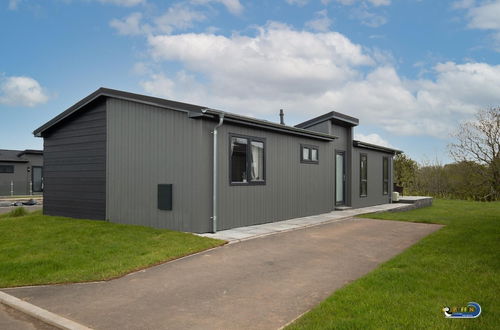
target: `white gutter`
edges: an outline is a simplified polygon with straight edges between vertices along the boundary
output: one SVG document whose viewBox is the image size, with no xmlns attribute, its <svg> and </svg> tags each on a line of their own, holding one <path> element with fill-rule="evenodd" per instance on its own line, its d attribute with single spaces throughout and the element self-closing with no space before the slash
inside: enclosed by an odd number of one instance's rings
<svg viewBox="0 0 500 330">
<path fill-rule="evenodd" d="M 212 220 L 212 232 L 215 233 L 217 232 L 217 199 L 218 187 L 217 185 L 218 181 L 217 172 L 218 174 L 217 159 L 217 137 L 218 129 L 222 126 L 224 119 L 224 114 L 218 114 L 219 118 L 219 123 L 214 127 L 213 134 L 213 188 L 212 195 L 213 193 L 212 210 L 213 213 L 211 218 Z M 201 111 L 204 113 L 210 109 L 205 109 Z"/>
</svg>

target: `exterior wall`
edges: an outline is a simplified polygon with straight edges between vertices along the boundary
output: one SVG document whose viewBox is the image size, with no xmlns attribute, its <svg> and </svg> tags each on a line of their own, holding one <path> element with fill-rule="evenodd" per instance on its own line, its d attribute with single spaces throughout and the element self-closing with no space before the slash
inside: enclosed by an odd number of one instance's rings
<svg viewBox="0 0 500 330">
<path fill-rule="evenodd" d="M 25 159 L 29 162 L 16 162 L 0 161 L 0 165 L 9 165 L 14 166 L 14 173 L 0 173 L 0 196 L 11 196 L 11 181 L 13 184 L 13 195 L 29 195 L 30 193 L 31 171 L 31 166 L 43 166 L 43 155 L 24 154 L 20 159 Z M 33 192 L 33 195 L 39 195 L 39 192 Z M 28 172 L 29 167 L 30 171 Z"/>
<path fill-rule="evenodd" d="M 57 125 L 44 134 L 44 214 L 93 219 L 105 219 L 106 171 L 106 105 L 103 101 L 93 104 L 73 117 L 68 119 L 61 125 Z"/>
<path fill-rule="evenodd" d="M 309 130 L 329 134 L 339 137 L 332 142 L 333 146 L 333 154 L 332 171 L 335 171 L 335 154 L 338 152 L 344 152 L 345 162 L 345 173 L 346 177 L 345 188 L 345 206 L 351 206 L 352 184 L 352 142 L 353 138 L 352 133 L 352 127 L 338 125 L 329 120 L 325 121 L 309 127 L 306 129 Z M 333 176 L 333 184 L 335 184 L 335 176 Z"/>
<path fill-rule="evenodd" d="M 353 175 L 352 186 L 352 206 L 357 208 L 362 207 L 383 204 L 391 202 L 392 186 L 392 154 L 361 148 L 353 147 L 352 171 Z M 367 166 L 368 170 L 367 177 L 367 190 L 368 192 L 366 197 L 360 197 L 360 154 L 367 154 Z M 383 195 L 383 174 L 382 176 L 383 157 L 389 157 L 389 191 L 387 195 Z"/>
<path fill-rule="evenodd" d="M 114 222 L 143 225 L 159 228 L 167 228 L 181 231 L 206 232 L 210 231 L 211 202 L 212 198 L 212 136 L 209 129 L 212 123 L 197 119 L 189 119 L 186 112 L 170 110 L 123 100 L 108 98 L 107 103 L 108 152 L 107 157 L 107 220 Z M 173 206 L 171 211 L 157 209 L 157 190 L 158 184 L 173 184 Z"/>
<path fill-rule="evenodd" d="M 329 142 L 283 134 L 261 129 L 238 126 L 227 122 L 219 129 L 218 180 L 219 193 L 218 202 L 218 230 L 276 221 L 328 212 L 334 208 L 334 164 L 333 143 Z M 229 133 L 261 138 L 265 138 L 265 165 L 266 181 L 265 185 L 230 185 L 229 172 Z M 307 164 L 300 161 L 300 144 L 319 146 L 319 164 Z M 212 128 L 216 123 L 210 123 Z M 205 135 L 211 138 L 205 130 Z"/>
<path fill-rule="evenodd" d="M 6 196 L 11 195 L 11 182 L 13 183 L 14 195 L 25 195 L 29 194 L 29 187 L 28 174 L 27 170 L 29 163 L 8 162 L 4 162 L 0 161 L 0 165 L 14 166 L 14 173 L 0 173 L 0 196 Z"/>
</svg>

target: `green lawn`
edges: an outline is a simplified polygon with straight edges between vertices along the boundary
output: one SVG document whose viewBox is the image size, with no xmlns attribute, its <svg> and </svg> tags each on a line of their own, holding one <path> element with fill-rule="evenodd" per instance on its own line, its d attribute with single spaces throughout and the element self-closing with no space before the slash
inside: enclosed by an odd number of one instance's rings
<svg viewBox="0 0 500 330">
<path fill-rule="evenodd" d="M 395 328 L 446 329 L 450 328 L 471 329 L 500 329 L 500 202 L 486 203 L 464 201 L 434 200 L 434 206 L 405 212 L 369 214 L 362 217 L 381 219 L 445 224 L 445 227 L 425 238 L 398 256 L 383 264 L 375 270 L 358 280 L 337 291 L 318 306 L 291 325 L 287 329 L 390 329 Z M 482 308 L 482 313 L 477 319 L 445 319 L 441 310 L 445 306 L 464 306 L 471 301 L 478 302 Z"/>
<path fill-rule="evenodd" d="M 138 226 L 116 224 L 102 221 L 82 220 L 61 217 L 45 216 L 39 211 L 24 216 L 14 217 L 5 216 L 0 217 L 0 287 L 6 287 L 52 283 L 89 281 L 107 279 L 123 275 L 135 270 L 200 251 L 223 244 L 223 241 L 201 237 L 195 235 L 167 230 L 161 230 Z"/>
</svg>

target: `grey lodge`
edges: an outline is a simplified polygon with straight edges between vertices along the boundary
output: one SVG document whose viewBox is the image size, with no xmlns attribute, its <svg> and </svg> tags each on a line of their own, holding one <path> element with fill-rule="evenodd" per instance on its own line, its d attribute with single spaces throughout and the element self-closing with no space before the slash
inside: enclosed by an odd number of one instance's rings
<svg viewBox="0 0 500 330">
<path fill-rule="evenodd" d="M 359 124 L 358 119 L 336 112 L 331 112 L 293 127 L 194 105 L 104 88 L 100 88 L 34 131 L 35 136 L 44 138 L 44 214 L 84 218 L 201 233 L 282 220 L 329 212 L 337 208 L 369 206 L 391 202 L 392 184 L 392 158 L 401 151 L 353 140 L 353 128 Z"/>
</svg>

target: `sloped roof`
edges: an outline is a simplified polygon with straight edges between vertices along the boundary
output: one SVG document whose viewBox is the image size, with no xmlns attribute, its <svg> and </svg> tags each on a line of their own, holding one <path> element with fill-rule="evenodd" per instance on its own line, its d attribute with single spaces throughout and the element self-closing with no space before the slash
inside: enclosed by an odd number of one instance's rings
<svg viewBox="0 0 500 330">
<path fill-rule="evenodd" d="M 14 150 L 0 149 L 0 161 L 5 162 L 17 162 L 24 163 L 29 161 L 21 158 L 20 159 L 18 155 L 23 151 L 19 150 Z"/>
</svg>

